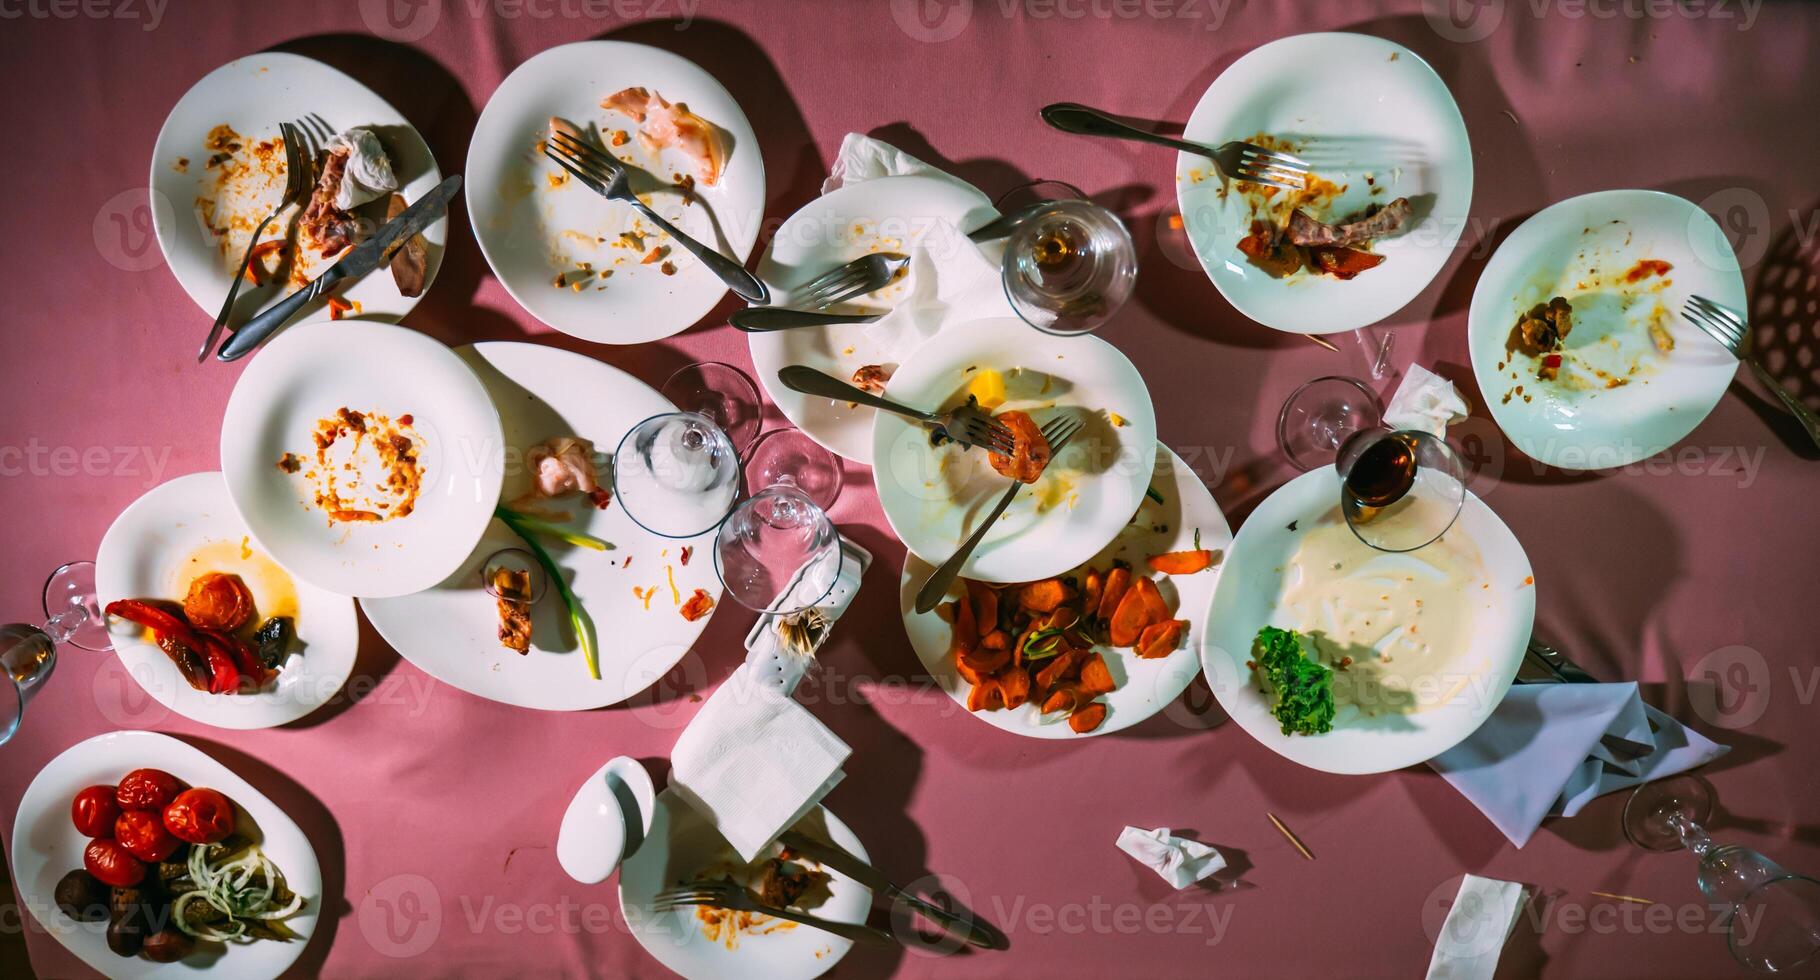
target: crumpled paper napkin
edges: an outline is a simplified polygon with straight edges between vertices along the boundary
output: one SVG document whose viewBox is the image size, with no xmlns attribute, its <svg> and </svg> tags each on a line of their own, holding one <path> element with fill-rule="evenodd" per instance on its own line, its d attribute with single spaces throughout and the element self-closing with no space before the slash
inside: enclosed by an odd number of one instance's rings
<svg viewBox="0 0 1820 980">
<path fill-rule="evenodd" d="M 1214 848 L 1194 840 L 1172 835 L 1167 827 L 1146 830 L 1126 825 L 1115 842 L 1121 850 L 1151 869 L 1178 890 L 1225 868 L 1227 863 L 1223 856 Z"/>
</svg>

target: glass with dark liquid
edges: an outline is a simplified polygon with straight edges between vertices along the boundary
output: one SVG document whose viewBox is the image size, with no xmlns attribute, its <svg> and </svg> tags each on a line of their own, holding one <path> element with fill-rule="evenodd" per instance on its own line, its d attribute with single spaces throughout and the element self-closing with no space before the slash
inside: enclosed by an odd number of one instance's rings
<svg viewBox="0 0 1820 980">
<path fill-rule="evenodd" d="M 1453 525 L 1462 508 L 1465 495 L 1464 465 L 1442 438 L 1423 431 L 1377 428 L 1356 432 L 1341 446 L 1334 463 L 1342 479 L 1341 510 L 1349 526 L 1361 541 L 1376 549 L 1389 552 L 1413 551 L 1435 541 Z"/>
</svg>

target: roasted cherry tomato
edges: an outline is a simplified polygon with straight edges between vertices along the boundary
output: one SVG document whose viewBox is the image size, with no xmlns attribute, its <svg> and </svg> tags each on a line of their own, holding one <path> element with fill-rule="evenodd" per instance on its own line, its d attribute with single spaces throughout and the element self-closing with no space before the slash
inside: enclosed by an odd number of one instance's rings
<svg viewBox="0 0 1820 980">
<path fill-rule="evenodd" d="M 237 630 L 252 618 L 254 609 L 253 596 L 237 574 L 210 572 L 197 577 L 191 583 L 183 604 L 184 615 L 192 626 L 229 631 Z"/>
<path fill-rule="evenodd" d="M 148 863 L 160 862 L 171 856 L 184 843 L 169 832 L 164 825 L 160 814 L 149 811 L 135 810 L 122 812 L 117 819 L 113 832 L 114 839 L 135 857 Z"/>
<path fill-rule="evenodd" d="M 77 829 L 83 836 L 91 838 L 107 837 L 113 833 L 115 821 L 121 811 L 116 799 L 116 787 L 107 785 L 96 785 L 85 788 L 76 795 L 72 802 L 72 819 Z"/>
<path fill-rule="evenodd" d="M 229 836 L 235 828 L 236 818 L 233 805 L 225 796 L 212 789 L 200 788 L 184 791 L 164 810 L 163 819 L 165 827 L 179 839 L 195 844 L 208 844 L 217 842 Z"/>
<path fill-rule="evenodd" d="M 170 773 L 161 770 L 145 768 L 132 771 L 119 783 L 116 793 L 116 800 L 121 810 L 163 811 L 185 788 L 184 784 Z"/>
<path fill-rule="evenodd" d="M 110 839 L 98 839 L 90 842 L 84 850 L 84 868 L 103 884 L 119 888 L 127 888 L 137 885 L 145 876 L 146 866 L 117 841 Z"/>
</svg>

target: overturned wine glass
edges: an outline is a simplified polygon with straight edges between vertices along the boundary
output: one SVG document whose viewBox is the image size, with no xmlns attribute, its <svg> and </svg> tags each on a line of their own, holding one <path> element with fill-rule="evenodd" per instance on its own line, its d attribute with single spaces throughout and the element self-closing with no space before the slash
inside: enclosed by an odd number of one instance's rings
<svg viewBox="0 0 1820 980">
<path fill-rule="evenodd" d="M 22 623 L 0 625 L 0 667 L 4 667 L 6 682 L 0 686 L 0 745 L 9 740 L 19 728 L 27 702 L 46 681 L 54 669 L 58 645 L 65 643 L 94 652 L 105 652 L 112 647 L 97 599 L 93 561 L 80 561 L 63 564 L 49 576 L 42 594 L 46 622 L 40 626 Z"/>
</svg>

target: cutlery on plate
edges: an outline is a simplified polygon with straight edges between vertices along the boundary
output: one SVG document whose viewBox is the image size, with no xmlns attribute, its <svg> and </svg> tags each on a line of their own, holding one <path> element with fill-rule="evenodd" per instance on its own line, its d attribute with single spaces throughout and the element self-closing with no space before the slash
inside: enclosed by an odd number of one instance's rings
<svg viewBox="0 0 1820 980">
<path fill-rule="evenodd" d="M 1054 201 L 1039 201 L 1007 214 L 1000 215 L 982 226 L 967 234 L 968 239 L 977 245 L 1007 237 L 1024 220 L 1043 208 L 1052 205 Z"/>
<path fill-rule="evenodd" d="M 445 214 L 449 203 L 461 186 L 461 175 L 452 175 L 378 230 L 373 236 L 350 250 L 335 264 L 305 286 L 252 318 L 230 336 L 216 353 L 217 361 L 230 362 L 249 353 L 306 305 L 344 281 L 362 276 L 389 264 L 394 256 L 416 235 Z"/>
<path fill-rule="evenodd" d="M 736 261 L 690 237 L 664 219 L 629 188 L 628 167 L 623 162 L 577 134 L 555 127 L 543 145 L 543 153 L 600 196 L 631 205 L 656 226 L 701 261 L 736 294 L 749 303 L 762 304 L 769 301 L 769 288 Z"/>
<path fill-rule="evenodd" d="M 658 913 L 668 912 L 679 906 L 707 906 L 737 911 L 753 912 L 806 925 L 852 941 L 888 945 L 896 943 L 896 939 L 887 931 L 863 924 L 839 922 L 792 910 L 762 904 L 744 887 L 727 880 L 699 880 L 661 891 L 653 898 L 652 911 Z"/>
<path fill-rule="evenodd" d="M 1232 179 L 1293 190 L 1303 190 L 1310 172 L 1307 163 L 1296 156 L 1275 151 L 1245 141 L 1230 141 L 1215 148 L 1138 129 L 1097 110 L 1075 103 L 1058 103 L 1044 107 L 1039 114 L 1051 127 L 1069 133 L 1125 139 L 1152 143 L 1211 158 L 1222 172 Z"/>
<path fill-rule="evenodd" d="M 197 363 L 203 363 L 219 340 L 230 318 L 237 296 L 253 257 L 253 252 L 266 228 L 282 211 L 303 199 L 312 187 L 309 178 L 314 152 L 306 153 L 301 123 L 280 122 L 279 127 L 285 158 L 286 187 L 280 201 L 256 228 L 249 240 L 246 251 L 237 267 L 224 303 L 198 353 Z"/>
<path fill-rule="evenodd" d="M 889 284 L 909 262 L 909 256 L 896 253 L 873 253 L 853 260 L 810 281 L 792 291 L 791 303 L 800 309 L 750 307 L 736 312 L 729 318 L 732 325 L 746 332 L 762 332 L 831 323 L 873 322 L 885 314 L 830 314 L 813 312 L 879 289 Z"/>
<path fill-rule="evenodd" d="M 905 904 L 947 928 L 961 931 L 969 944 L 980 948 L 1001 949 L 1006 946 L 987 926 L 971 918 L 944 909 L 898 887 L 877 869 L 837 846 L 819 841 L 795 831 L 787 831 L 779 837 L 779 842 L 794 851 L 856 881 L 873 892 L 874 898 L 887 897 Z"/>
<path fill-rule="evenodd" d="M 1711 337 L 1750 367 L 1759 382 L 1774 394 L 1802 425 L 1816 446 L 1820 446 L 1820 417 L 1800 400 L 1784 389 L 1768 372 L 1750 351 L 1747 324 L 1741 315 L 1704 297 L 1696 295 L 1685 300 L 1681 315 Z"/>
<path fill-rule="evenodd" d="M 984 448 L 993 453 L 1009 455 L 1014 448 L 1015 442 L 1010 430 L 971 401 L 949 412 L 939 414 L 920 411 L 879 396 L 813 368 L 801 365 L 790 365 L 779 370 L 778 377 L 785 386 L 801 393 L 856 403 L 902 415 L 940 430 L 962 446 Z"/>
<path fill-rule="evenodd" d="M 973 533 L 947 561 L 937 568 L 918 592 L 915 607 L 918 613 L 928 613 L 943 601 L 950 586 L 972 553 L 1026 484 L 1013 480 L 1010 487 Z M 1042 426 L 1041 431 L 1050 448 L 1052 464 L 1083 424 L 1080 420 L 1072 416 L 1060 416 L 1051 419 Z"/>
</svg>

